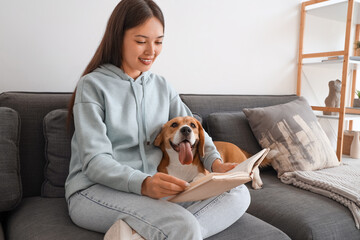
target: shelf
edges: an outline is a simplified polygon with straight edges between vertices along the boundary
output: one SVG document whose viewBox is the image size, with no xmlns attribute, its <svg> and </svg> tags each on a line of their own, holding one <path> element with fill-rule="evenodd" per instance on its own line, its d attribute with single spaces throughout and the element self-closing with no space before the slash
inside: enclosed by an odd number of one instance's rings
<svg viewBox="0 0 360 240">
<path fill-rule="evenodd" d="M 303 62 L 302 65 L 318 65 L 335 64 L 342 64 L 344 61 L 344 59 L 336 59 L 332 60 L 322 59 L 310 59 L 312 60 L 307 59 L 305 62 L 303 58 Z M 349 60 L 349 65 L 351 70 L 358 69 L 360 68 L 360 60 Z"/>
<path fill-rule="evenodd" d="M 346 161 L 347 162 L 355 162 L 360 160 L 358 159 L 356 159 L 352 158 L 348 155 L 343 154 L 342 157 L 342 159 Z"/>
<path fill-rule="evenodd" d="M 325 1 L 309 5 L 308 4 L 305 8 L 306 11 L 317 10 L 325 7 L 329 8 L 327 10 L 331 9 L 332 11 L 333 9 L 333 13 L 338 13 L 339 7 L 343 7 L 342 6 L 347 4 L 348 0 L 333 0 L 329 1 Z M 330 11 L 327 12 L 330 13 Z"/>
<path fill-rule="evenodd" d="M 360 108 L 348 107 L 346 109 L 346 113 L 349 114 L 360 114 Z"/>
<path fill-rule="evenodd" d="M 339 116 L 337 115 L 324 115 L 321 113 L 315 114 L 317 116 L 315 117 L 326 119 L 338 120 L 339 118 Z M 358 114 L 345 114 L 344 116 L 344 120 L 360 120 L 360 115 Z"/>
<path fill-rule="evenodd" d="M 343 59 L 338 59 L 334 60 L 328 60 L 324 61 L 320 60 L 312 60 L 304 62 L 303 60 L 302 66 L 303 65 L 315 65 L 330 64 L 334 64 L 343 63 Z M 360 60 L 359 63 L 360 65 Z"/>
<path fill-rule="evenodd" d="M 317 106 L 311 106 L 312 110 L 315 111 L 319 111 L 336 112 L 340 112 L 340 108 L 333 107 Z M 360 115 L 360 108 L 354 107 L 346 107 L 345 109 L 345 113 L 349 114 Z"/>
<path fill-rule="evenodd" d="M 347 6 L 348 0 L 328 0 L 330 1 L 326 1 L 308 5 L 305 7 L 305 11 L 309 14 L 320 17 L 334 20 L 342 22 L 346 22 L 347 16 Z M 355 4 L 353 5 L 355 6 L 354 13 L 354 19 L 353 23 L 360 23 L 356 13 L 358 13 L 360 0 L 354 0 Z"/>
<path fill-rule="evenodd" d="M 312 106 L 313 111 L 315 111 L 315 115 L 319 118 L 329 119 L 338 120 L 339 118 L 339 116 L 340 108 L 332 108 L 317 106 Z M 360 108 L 347 107 L 345 110 L 346 114 L 344 116 L 344 120 L 360 120 Z M 337 115 L 324 115 L 322 112 L 324 111 L 333 112 L 337 113 Z"/>
</svg>

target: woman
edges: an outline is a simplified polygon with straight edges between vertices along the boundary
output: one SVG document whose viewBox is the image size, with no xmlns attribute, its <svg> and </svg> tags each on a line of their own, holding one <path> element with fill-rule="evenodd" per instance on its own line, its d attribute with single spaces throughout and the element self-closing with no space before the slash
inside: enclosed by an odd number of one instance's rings
<svg viewBox="0 0 360 240">
<path fill-rule="evenodd" d="M 109 19 L 104 36 L 94 56 L 85 70 L 78 84 L 69 109 L 70 117 L 73 113 L 75 130 L 72 140 L 72 153 L 70 165 L 70 172 L 65 185 L 70 216 L 75 224 L 84 228 L 104 233 L 120 218 L 146 239 L 203 239 L 223 230 L 236 221 L 246 210 L 250 201 L 249 192 L 245 186 L 241 186 L 217 197 L 197 202 L 177 204 L 160 199 L 179 193 L 189 184 L 182 180 L 156 171 L 162 156 L 162 151 L 154 146 L 153 142 L 162 125 L 173 117 L 191 115 L 191 111 L 183 104 L 179 96 L 163 78 L 150 72 L 149 69 L 161 51 L 164 34 L 164 20 L 160 8 L 151 0 L 123 0 L 117 5 Z M 222 163 L 210 137 L 206 134 L 206 152 L 203 161 L 205 167 L 211 171 L 226 172 L 235 166 Z"/>
</svg>

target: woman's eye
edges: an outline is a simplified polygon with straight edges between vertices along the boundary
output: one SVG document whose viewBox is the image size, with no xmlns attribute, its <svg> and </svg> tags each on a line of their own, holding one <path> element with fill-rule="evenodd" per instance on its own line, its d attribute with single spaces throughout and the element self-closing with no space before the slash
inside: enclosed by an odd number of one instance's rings
<svg viewBox="0 0 360 240">
<path fill-rule="evenodd" d="M 135 41 L 139 44 L 145 44 L 145 42 L 141 41 Z"/>
<path fill-rule="evenodd" d="M 157 45 L 161 45 L 163 43 L 161 42 L 155 42 Z"/>
<path fill-rule="evenodd" d="M 171 127 L 176 128 L 178 125 L 179 124 L 175 122 L 171 124 Z"/>
<path fill-rule="evenodd" d="M 196 125 L 193 123 L 192 123 L 189 125 L 193 128 L 196 128 Z"/>
</svg>

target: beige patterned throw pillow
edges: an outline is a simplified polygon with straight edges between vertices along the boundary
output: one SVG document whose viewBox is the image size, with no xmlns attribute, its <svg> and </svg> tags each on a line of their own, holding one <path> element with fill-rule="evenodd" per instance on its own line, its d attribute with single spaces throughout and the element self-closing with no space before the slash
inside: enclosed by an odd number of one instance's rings
<svg viewBox="0 0 360 240">
<path fill-rule="evenodd" d="M 244 112 L 247 117 L 252 130 L 259 143 L 263 148 L 268 147 L 271 151 L 268 157 L 271 158 L 273 167 L 277 172 L 279 177 L 286 172 L 291 172 L 299 170 L 303 171 L 316 170 L 331 167 L 338 166 L 339 162 L 329 140 L 320 125 L 310 106 L 302 96 L 298 99 L 284 104 L 261 108 L 243 109 Z"/>
</svg>

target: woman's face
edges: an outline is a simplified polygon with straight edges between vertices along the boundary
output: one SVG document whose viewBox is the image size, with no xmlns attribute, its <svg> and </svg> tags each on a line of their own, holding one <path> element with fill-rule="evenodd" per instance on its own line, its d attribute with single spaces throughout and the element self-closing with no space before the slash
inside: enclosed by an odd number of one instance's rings
<svg viewBox="0 0 360 240">
<path fill-rule="evenodd" d="M 151 67 L 156 58 L 160 53 L 162 48 L 163 34 L 163 26 L 160 21 L 156 17 L 152 17 L 142 24 L 133 28 L 129 29 L 125 31 L 123 44 L 122 55 L 122 68 L 124 72 L 134 79 L 135 79 L 143 72 L 148 71 Z"/>
</svg>

